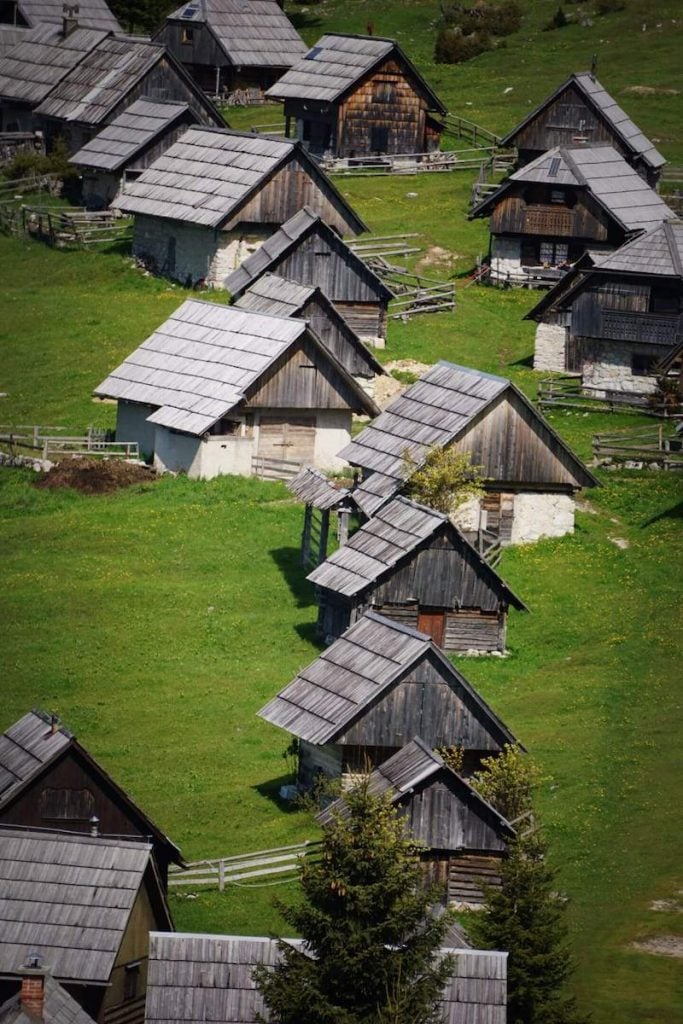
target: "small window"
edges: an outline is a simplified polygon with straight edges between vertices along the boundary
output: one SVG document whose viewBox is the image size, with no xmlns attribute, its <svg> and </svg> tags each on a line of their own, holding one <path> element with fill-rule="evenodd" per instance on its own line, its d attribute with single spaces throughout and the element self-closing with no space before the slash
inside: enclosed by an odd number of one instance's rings
<svg viewBox="0 0 683 1024">
<path fill-rule="evenodd" d="M 140 962 L 135 962 L 125 966 L 124 983 L 124 1001 L 132 1000 L 136 998 L 139 990 L 140 972 Z"/>
<path fill-rule="evenodd" d="M 181 44 L 190 44 L 193 42 L 194 34 L 193 28 L 183 28 L 181 32 Z"/>
<path fill-rule="evenodd" d="M 541 264 L 551 264 L 554 259 L 554 245 L 552 242 L 542 241 L 539 248 L 539 256 Z"/>
<path fill-rule="evenodd" d="M 566 199 L 565 192 L 560 189 L 552 189 L 550 195 L 551 203 L 556 204 L 564 204 Z"/>
<path fill-rule="evenodd" d="M 549 171 L 548 173 L 550 177 L 554 177 L 558 174 L 561 164 L 561 159 L 556 157 L 551 159 Z"/>
<path fill-rule="evenodd" d="M 642 354 L 634 353 L 631 358 L 631 368 L 633 376 L 648 376 L 652 375 L 657 364 L 657 357 L 647 354 Z"/>
<path fill-rule="evenodd" d="M 568 243 L 560 242 L 556 243 L 551 241 L 541 241 L 539 247 L 539 261 L 542 265 L 553 266 L 561 266 L 568 263 L 569 251 Z"/>
<path fill-rule="evenodd" d="M 387 81 L 375 81 L 373 88 L 373 102 L 378 103 L 390 103 L 394 101 L 395 95 L 395 88 L 394 83 Z"/>
</svg>

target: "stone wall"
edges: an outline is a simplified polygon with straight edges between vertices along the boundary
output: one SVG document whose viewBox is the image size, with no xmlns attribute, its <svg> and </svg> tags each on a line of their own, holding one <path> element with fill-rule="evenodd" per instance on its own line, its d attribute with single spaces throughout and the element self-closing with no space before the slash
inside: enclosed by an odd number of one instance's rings
<svg viewBox="0 0 683 1024">
<path fill-rule="evenodd" d="M 512 238 L 504 236 L 492 236 L 490 265 L 492 280 L 501 283 L 507 281 L 517 283 L 525 280 L 526 274 L 521 263 L 521 242 L 519 238 Z"/>
<path fill-rule="evenodd" d="M 558 537 L 573 533 L 574 525 L 575 502 L 573 496 L 565 494 L 549 493 L 522 492 L 515 495 L 511 539 L 512 544 L 528 543 L 536 541 L 543 537 Z"/>
<path fill-rule="evenodd" d="M 566 327 L 545 323 L 538 323 L 535 336 L 534 358 L 533 369 L 539 371 L 564 372 L 566 367 L 565 360 L 565 354 L 568 331 Z"/>
<path fill-rule="evenodd" d="M 138 214 L 135 218 L 132 254 L 145 263 L 154 274 L 171 278 L 183 284 L 207 280 L 219 244 L 214 229 Z"/>
<path fill-rule="evenodd" d="M 582 339 L 583 348 L 582 377 L 584 385 L 605 391 L 650 393 L 656 389 L 656 377 L 648 375 L 634 375 L 631 366 L 632 355 L 636 354 L 661 359 L 670 350 L 670 346 L 640 345 L 636 343 L 622 342 L 595 341 L 591 339 Z"/>
<path fill-rule="evenodd" d="M 259 232 L 251 226 L 249 232 L 234 231 L 219 233 L 216 249 L 206 279 L 207 284 L 217 288 L 223 288 L 225 280 L 244 260 L 258 250 L 268 236 L 268 231 Z"/>
</svg>

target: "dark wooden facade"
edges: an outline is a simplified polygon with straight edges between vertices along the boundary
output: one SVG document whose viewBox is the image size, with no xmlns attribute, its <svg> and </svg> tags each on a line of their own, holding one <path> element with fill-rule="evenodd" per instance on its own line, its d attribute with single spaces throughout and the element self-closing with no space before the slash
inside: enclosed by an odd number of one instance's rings
<svg viewBox="0 0 683 1024">
<path fill-rule="evenodd" d="M 202 90 L 213 97 L 219 97 L 238 89 L 256 89 L 263 91 L 275 83 L 290 64 L 284 63 L 280 66 L 239 66 L 232 62 L 207 22 L 187 22 L 169 17 L 154 38 L 159 42 L 163 42 L 176 57 Z"/>
</svg>

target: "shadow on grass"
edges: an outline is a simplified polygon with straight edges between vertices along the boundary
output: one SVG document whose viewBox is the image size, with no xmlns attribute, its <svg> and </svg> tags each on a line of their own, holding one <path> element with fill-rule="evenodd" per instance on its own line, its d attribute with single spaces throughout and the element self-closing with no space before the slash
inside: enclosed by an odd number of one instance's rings
<svg viewBox="0 0 683 1024">
<path fill-rule="evenodd" d="M 280 788 L 285 785 L 291 785 L 295 783 L 295 778 L 290 772 L 277 778 L 263 782 L 252 788 L 262 797 L 271 801 L 281 811 L 285 813 L 291 813 L 298 812 L 300 808 L 295 801 L 285 801 L 279 795 Z"/>
<path fill-rule="evenodd" d="M 508 364 L 509 366 L 514 367 L 528 368 L 533 369 L 533 353 L 532 353 L 524 357 Z"/>
<path fill-rule="evenodd" d="M 317 633 L 317 626 L 316 622 L 298 623 L 294 628 L 301 638 L 321 651 L 326 647 L 325 643 Z"/>
<path fill-rule="evenodd" d="M 683 500 L 681 502 L 643 522 L 640 528 L 643 529 L 655 524 L 660 521 L 667 519 L 677 520 L 683 518 Z"/>
<path fill-rule="evenodd" d="M 310 14 L 306 9 L 299 11 L 289 11 L 288 16 L 289 20 L 294 27 L 299 30 L 318 27 L 323 23 L 319 16 Z"/>
<path fill-rule="evenodd" d="M 299 548 L 294 547 L 271 549 L 270 555 L 284 577 L 296 602 L 296 607 L 301 608 L 311 607 L 315 603 L 313 586 L 306 579 L 306 571 L 301 565 Z"/>
</svg>

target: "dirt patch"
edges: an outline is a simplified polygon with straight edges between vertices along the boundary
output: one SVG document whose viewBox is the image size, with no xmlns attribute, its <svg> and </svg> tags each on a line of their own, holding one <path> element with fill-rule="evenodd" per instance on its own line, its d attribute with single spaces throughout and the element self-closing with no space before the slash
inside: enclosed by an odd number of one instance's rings
<svg viewBox="0 0 683 1024">
<path fill-rule="evenodd" d="M 416 265 L 416 270 L 423 270 L 430 267 L 445 268 L 450 268 L 455 261 L 459 258 L 459 254 L 453 252 L 440 246 L 430 246 L 425 253 L 419 260 Z"/>
<path fill-rule="evenodd" d="M 671 935 L 663 935 L 653 937 L 632 943 L 632 947 L 640 951 L 656 955 L 674 958 L 683 958 L 683 936 Z"/>
<path fill-rule="evenodd" d="M 623 94 L 641 96 L 672 96 L 679 95 L 680 90 L 672 88 L 647 86 L 643 85 L 636 85 L 627 87 L 623 90 Z"/>
<path fill-rule="evenodd" d="M 630 543 L 627 538 L 615 537 L 609 537 L 608 539 L 617 547 L 623 550 L 630 548 Z"/>
<path fill-rule="evenodd" d="M 683 905 L 676 899 L 659 899 L 651 902 L 649 910 L 661 912 L 666 912 L 683 913 Z"/>
<path fill-rule="evenodd" d="M 377 377 L 375 381 L 375 389 L 374 398 L 377 405 L 382 409 L 387 405 L 389 401 L 412 384 L 417 378 L 430 369 L 430 365 L 407 359 L 395 360 L 385 364 L 386 376 Z M 394 371 L 398 376 L 391 376 Z"/>
<path fill-rule="evenodd" d="M 146 466 L 119 460 L 101 460 L 86 458 L 69 458 L 60 460 L 48 471 L 42 474 L 35 482 L 35 486 L 41 488 L 71 488 L 85 494 L 106 494 L 130 485 L 151 482 L 157 478 L 153 470 Z"/>
</svg>

